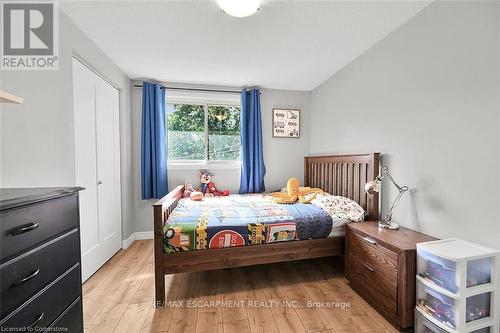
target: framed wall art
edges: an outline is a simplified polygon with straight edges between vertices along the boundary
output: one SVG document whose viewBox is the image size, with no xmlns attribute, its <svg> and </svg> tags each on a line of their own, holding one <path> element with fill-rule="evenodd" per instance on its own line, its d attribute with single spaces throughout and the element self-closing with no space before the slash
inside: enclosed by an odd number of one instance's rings
<svg viewBox="0 0 500 333">
<path fill-rule="evenodd" d="M 273 137 L 277 137 L 300 138 L 300 110 L 296 109 L 282 109 L 275 108 L 273 111 Z"/>
</svg>

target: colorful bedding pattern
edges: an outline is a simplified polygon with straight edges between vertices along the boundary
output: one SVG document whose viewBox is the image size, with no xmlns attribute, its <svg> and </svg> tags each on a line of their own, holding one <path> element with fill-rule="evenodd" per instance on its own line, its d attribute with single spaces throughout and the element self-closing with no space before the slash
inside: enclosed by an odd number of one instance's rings
<svg viewBox="0 0 500 333">
<path fill-rule="evenodd" d="M 312 204 L 323 209 L 325 211 L 336 221 L 342 219 L 346 219 L 350 221 L 359 222 L 364 220 L 365 212 L 359 204 L 353 200 L 345 197 L 340 196 L 336 196 L 328 194 L 324 194 L 322 195 L 318 195 L 313 201 L 312 199 Z"/>
<path fill-rule="evenodd" d="M 300 240 L 327 238 L 331 231 L 333 226 L 333 221 L 331 216 L 324 210 L 314 205 L 297 202 L 292 205 L 282 205 L 294 219 L 296 226 L 297 238 Z"/>
<path fill-rule="evenodd" d="M 164 249 L 166 253 L 249 245 L 304 239 L 326 238 L 332 229 L 332 218 L 322 209 L 313 205 L 306 205 L 299 203 L 292 205 L 278 205 L 259 194 L 247 194 L 245 195 L 231 195 L 227 197 L 209 197 L 200 202 L 196 202 L 189 199 L 181 199 L 176 208 L 171 214 L 164 226 Z"/>
</svg>

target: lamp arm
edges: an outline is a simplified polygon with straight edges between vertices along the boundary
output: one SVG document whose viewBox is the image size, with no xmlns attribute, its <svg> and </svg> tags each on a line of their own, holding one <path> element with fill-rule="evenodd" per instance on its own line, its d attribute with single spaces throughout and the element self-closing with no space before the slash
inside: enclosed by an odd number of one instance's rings
<svg viewBox="0 0 500 333">
<path fill-rule="evenodd" d="M 396 224 L 394 228 L 391 222 L 393 213 L 401 198 L 410 188 L 407 186 L 400 186 L 394 179 L 389 172 L 387 166 L 383 166 L 380 171 L 378 176 L 376 177 L 374 181 L 369 182 L 365 185 L 365 189 L 368 194 L 372 194 L 375 192 L 379 192 L 380 188 L 383 178 L 388 177 L 392 184 L 398 189 L 399 193 L 392 204 L 389 210 L 383 219 L 384 220 L 379 221 L 379 227 L 381 228 L 396 229 L 400 227 Z"/>
<path fill-rule="evenodd" d="M 400 200 L 404 193 L 409 190 L 409 186 L 401 186 L 397 183 L 389 172 L 388 167 L 384 166 L 381 170 L 379 176 L 377 176 L 377 180 L 380 181 L 384 178 L 387 177 L 396 188 L 398 189 L 399 193 L 398 195 L 392 204 L 389 210 L 382 221 L 382 222 L 386 224 L 390 224 L 392 217 L 393 212 Z"/>
<path fill-rule="evenodd" d="M 401 192 L 403 188 L 397 184 L 397 183 L 391 175 L 388 170 L 388 167 L 384 166 L 381 170 L 380 174 L 377 178 L 381 179 L 380 180 L 386 177 L 390 178 L 389 179 L 396 188 Z"/>
<path fill-rule="evenodd" d="M 390 178 L 396 187 L 398 188 L 399 192 L 398 196 L 396 198 L 393 203 L 388 212 L 382 221 L 382 222 L 386 223 L 390 223 L 391 219 L 392 221 L 392 216 L 393 212 L 400 200 L 404 193 L 409 190 L 408 186 L 403 186 L 401 187 L 396 184 L 392 178 L 391 176 Z"/>
</svg>

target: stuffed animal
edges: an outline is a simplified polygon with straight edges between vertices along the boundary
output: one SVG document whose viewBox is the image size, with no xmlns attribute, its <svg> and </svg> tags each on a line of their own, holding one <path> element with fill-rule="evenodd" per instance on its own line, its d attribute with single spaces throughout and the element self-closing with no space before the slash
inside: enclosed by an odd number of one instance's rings
<svg viewBox="0 0 500 333">
<path fill-rule="evenodd" d="M 184 190 L 183 195 L 184 198 L 188 198 L 195 190 L 192 185 L 192 184 L 185 182 Z"/>
<path fill-rule="evenodd" d="M 212 175 L 210 172 L 202 170 L 201 172 L 200 170 L 200 181 L 201 183 L 200 188 L 200 192 L 203 192 L 201 193 L 206 194 L 208 191 L 208 185 L 211 181 Z"/>
<path fill-rule="evenodd" d="M 201 201 L 203 198 L 203 193 L 196 191 L 192 185 L 192 184 L 186 182 L 184 188 L 183 197 L 185 198 L 189 198 L 192 200 L 197 201 Z"/>
<path fill-rule="evenodd" d="M 214 182 L 211 181 L 214 176 L 215 175 L 207 171 L 201 171 L 200 174 L 200 179 L 201 183 L 200 190 L 204 195 L 209 196 L 226 196 L 230 195 L 228 190 L 220 191 L 217 188 Z"/>
<path fill-rule="evenodd" d="M 274 202 L 280 204 L 293 204 L 298 200 L 302 203 L 307 204 L 311 203 L 314 198 L 319 194 L 325 193 L 321 189 L 317 188 L 304 187 L 300 187 L 299 180 L 296 178 L 290 178 L 287 183 L 287 192 L 275 192 L 269 194 Z"/>
</svg>

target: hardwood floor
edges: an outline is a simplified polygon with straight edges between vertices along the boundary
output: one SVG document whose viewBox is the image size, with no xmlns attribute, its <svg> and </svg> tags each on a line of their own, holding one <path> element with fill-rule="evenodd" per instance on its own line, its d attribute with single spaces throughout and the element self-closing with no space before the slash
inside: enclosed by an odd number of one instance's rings
<svg viewBox="0 0 500 333">
<path fill-rule="evenodd" d="M 343 259 L 339 257 L 202 272 L 170 275 L 166 277 L 166 292 L 169 303 L 165 308 L 154 309 L 153 240 L 135 241 L 127 250 L 120 251 L 88 280 L 83 286 L 85 332 L 201 332 L 205 333 L 214 332 L 273 332 L 348 333 L 352 332 L 375 333 L 397 332 L 394 328 L 352 290 L 344 277 Z M 318 302 L 314 307 L 310 302 Z"/>
</svg>

